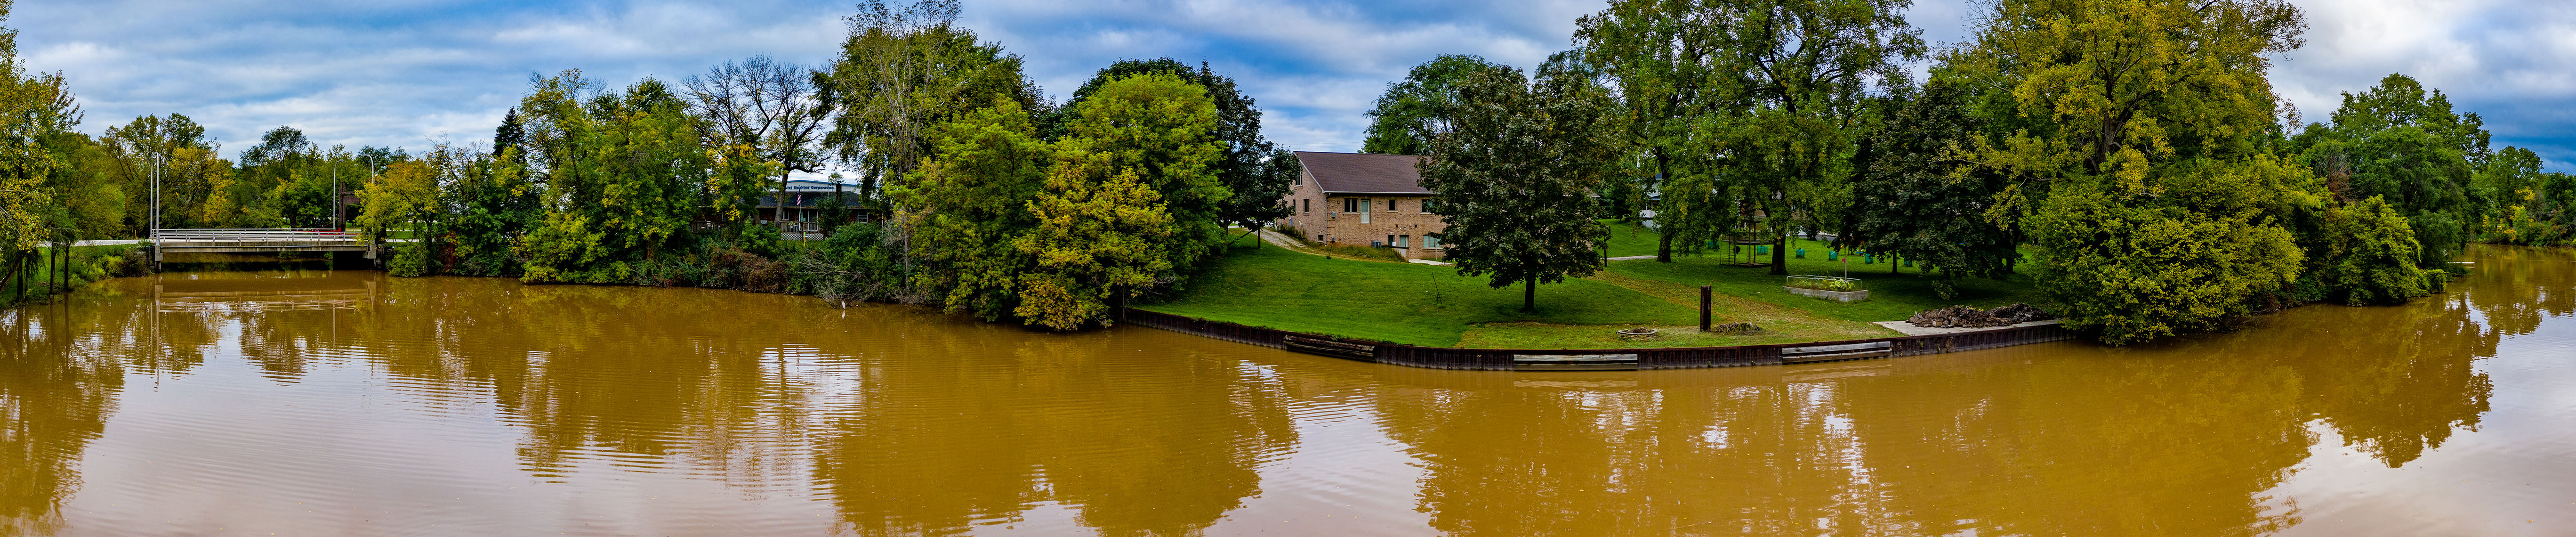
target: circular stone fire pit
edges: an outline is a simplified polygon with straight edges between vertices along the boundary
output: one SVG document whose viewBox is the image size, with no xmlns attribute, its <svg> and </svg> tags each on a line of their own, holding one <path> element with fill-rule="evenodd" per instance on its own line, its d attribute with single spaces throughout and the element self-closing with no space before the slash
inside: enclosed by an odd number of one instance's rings
<svg viewBox="0 0 2576 537">
<path fill-rule="evenodd" d="M 1659 330 L 1649 328 L 1640 327 L 1620 330 L 1616 332 L 1622 339 L 1634 341 L 1645 341 L 1654 340 L 1659 337 Z"/>
</svg>

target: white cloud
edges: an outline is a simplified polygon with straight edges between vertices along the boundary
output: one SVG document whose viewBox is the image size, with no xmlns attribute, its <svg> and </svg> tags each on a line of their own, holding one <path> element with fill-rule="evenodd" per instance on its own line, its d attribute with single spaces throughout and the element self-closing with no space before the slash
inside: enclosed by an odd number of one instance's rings
<svg viewBox="0 0 2576 537">
<path fill-rule="evenodd" d="M 676 80 L 723 61 L 763 53 L 800 64 L 826 62 L 837 49 L 848 3 L 780 0 L 709 2 L 602 0 L 531 4 L 499 1 L 411 0 L 393 2 L 109 0 L 105 2 L 23 3 L 11 19 L 32 68 L 65 71 L 89 112 L 92 133 L 138 115 L 177 112 L 195 116 L 236 149 L 275 125 L 295 125 L 323 143 L 417 147 L 442 132 L 457 140 L 480 139 L 525 89 L 528 75 L 578 67 L 599 80 L 621 85 L 647 75 Z M 1526 68 L 1569 46 L 1575 17 L 1601 9 L 1603 0 L 1429 1 L 1131 0 L 967 0 L 964 25 L 1026 57 L 1030 76 L 1058 98 L 1117 59 L 1163 57 L 1208 62 L 1261 102 L 1270 136 L 1297 147 L 1354 148 L 1365 125 L 1364 112 L 1386 83 L 1437 54 L 1464 53 Z M 2313 119 L 2336 106 L 2338 92 L 2364 89 L 2389 72 L 2405 72 L 2450 93 L 2462 109 L 2484 113 L 2501 143 L 2536 147 L 2561 170 L 2576 159 L 2576 75 L 2576 4 L 2499 1 L 2296 0 L 2308 9 L 2310 44 L 2284 58 L 2275 71 L 2275 86 Z M 1935 43 L 1964 40 L 1976 9 L 1972 0 L 1935 0 L 1919 3 L 1908 16 Z"/>
</svg>

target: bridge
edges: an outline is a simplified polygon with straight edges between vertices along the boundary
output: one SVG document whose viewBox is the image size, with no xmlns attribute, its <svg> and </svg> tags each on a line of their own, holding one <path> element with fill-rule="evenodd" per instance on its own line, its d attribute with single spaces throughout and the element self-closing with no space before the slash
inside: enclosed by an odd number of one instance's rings
<svg viewBox="0 0 2576 537">
<path fill-rule="evenodd" d="M 360 232 L 329 229 L 156 229 L 153 234 L 152 260 L 157 263 L 168 253 L 256 253 L 279 252 L 365 252 L 366 259 L 376 259 L 378 248 L 374 242 L 365 240 Z"/>
</svg>

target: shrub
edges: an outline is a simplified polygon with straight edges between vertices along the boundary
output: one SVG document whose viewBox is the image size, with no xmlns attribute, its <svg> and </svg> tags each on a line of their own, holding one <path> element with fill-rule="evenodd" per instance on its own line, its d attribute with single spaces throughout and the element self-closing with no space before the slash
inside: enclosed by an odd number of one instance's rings
<svg viewBox="0 0 2576 537">
<path fill-rule="evenodd" d="M 395 256 L 387 266 L 388 275 L 399 277 L 418 277 L 430 275 L 430 255 L 428 241 L 417 241 L 395 245 Z"/>
</svg>

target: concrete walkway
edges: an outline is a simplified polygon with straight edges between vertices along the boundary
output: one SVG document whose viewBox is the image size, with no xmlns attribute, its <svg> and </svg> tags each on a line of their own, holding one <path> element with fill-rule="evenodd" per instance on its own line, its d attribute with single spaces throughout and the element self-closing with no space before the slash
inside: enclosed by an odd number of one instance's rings
<svg viewBox="0 0 2576 537">
<path fill-rule="evenodd" d="M 1643 260 L 1655 259 L 1658 256 L 1652 255 L 1642 255 L 1638 256 L 1627 256 L 1606 258 L 1607 261 Z"/>
<path fill-rule="evenodd" d="M 2059 324 L 2061 320 L 2043 320 L 2003 326 L 1971 328 L 1948 328 L 1920 327 L 1906 321 L 1889 321 L 1873 323 L 1899 332 L 1909 336 L 1947 334 L 2005 329 Z"/>
</svg>

